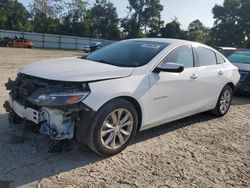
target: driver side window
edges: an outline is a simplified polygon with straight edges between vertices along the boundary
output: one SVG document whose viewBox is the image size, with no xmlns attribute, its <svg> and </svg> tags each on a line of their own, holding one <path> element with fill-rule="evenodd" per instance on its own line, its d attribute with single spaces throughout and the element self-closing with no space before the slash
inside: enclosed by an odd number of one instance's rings
<svg viewBox="0 0 250 188">
<path fill-rule="evenodd" d="M 184 68 L 189 68 L 194 66 L 194 61 L 192 47 L 187 45 L 178 47 L 176 48 L 172 51 L 164 58 L 163 63 L 175 63 L 180 64 L 184 66 Z"/>
</svg>

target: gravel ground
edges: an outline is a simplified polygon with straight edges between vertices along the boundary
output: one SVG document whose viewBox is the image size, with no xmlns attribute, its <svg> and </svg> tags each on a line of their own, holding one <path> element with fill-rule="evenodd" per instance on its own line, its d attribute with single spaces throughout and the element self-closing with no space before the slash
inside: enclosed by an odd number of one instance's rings
<svg viewBox="0 0 250 188">
<path fill-rule="evenodd" d="M 123 152 L 115 156 L 108 158 L 100 158 L 88 149 L 79 146 L 73 142 L 71 151 L 60 153 L 48 153 L 48 145 L 52 142 L 45 136 L 32 133 L 27 133 L 24 140 L 17 137 L 18 129 L 8 123 L 7 119 L 7 115 L 1 105 L 0 110 L 0 188 L 5 187 L 65 187 L 219 187 L 250 187 L 250 98 L 239 96 L 233 98 L 233 104 L 228 114 L 222 118 L 216 118 L 207 113 L 200 114 L 139 133 L 133 143 Z M 0 48 L 0 89 L 1 93 L 0 104 L 6 100 L 8 95 L 3 85 L 9 77 L 14 79 L 17 69 L 23 65 L 43 59 L 68 56 L 79 56 L 80 52 L 67 51 Z"/>
</svg>

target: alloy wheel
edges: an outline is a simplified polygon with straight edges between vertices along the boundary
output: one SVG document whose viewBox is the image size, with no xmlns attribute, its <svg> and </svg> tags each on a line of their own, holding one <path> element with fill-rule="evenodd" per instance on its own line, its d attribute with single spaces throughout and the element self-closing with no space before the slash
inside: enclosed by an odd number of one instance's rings
<svg viewBox="0 0 250 188">
<path fill-rule="evenodd" d="M 232 94 L 231 93 L 229 89 L 226 89 L 222 94 L 220 100 L 220 104 L 219 108 L 221 113 L 224 114 L 228 111 L 231 101 Z"/>
<path fill-rule="evenodd" d="M 103 146 L 104 146 L 109 149 L 116 149 L 120 147 L 126 143 L 130 136 L 132 132 L 133 128 L 133 118 L 132 114 L 126 109 L 122 108 L 114 111 L 109 114 L 104 121 L 102 126 L 101 133 L 101 139 Z"/>
</svg>

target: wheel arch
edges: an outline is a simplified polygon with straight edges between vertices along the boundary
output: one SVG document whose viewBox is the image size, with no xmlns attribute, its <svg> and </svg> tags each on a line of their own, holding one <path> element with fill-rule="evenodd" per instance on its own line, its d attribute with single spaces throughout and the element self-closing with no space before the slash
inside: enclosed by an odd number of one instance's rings
<svg viewBox="0 0 250 188">
<path fill-rule="evenodd" d="M 105 104 L 117 99 L 123 99 L 128 101 L 135 107 L 138 117 L 138 130 L 136 131 L 139 131 L 141 127 L 142 123 L 142 109 L 140 103 L 134 98 L 130 96 L 122 95 L 123 96 L 118 96 L 109 100 L 102 105 L 103 107 Z"/>
<path fill-rule="evenodd" d="M 235 85 L 231 82 L 227 82 L 229 83 L 225 84 L 232 88 L 233 92 L 235 89 Z"/>
</svg>

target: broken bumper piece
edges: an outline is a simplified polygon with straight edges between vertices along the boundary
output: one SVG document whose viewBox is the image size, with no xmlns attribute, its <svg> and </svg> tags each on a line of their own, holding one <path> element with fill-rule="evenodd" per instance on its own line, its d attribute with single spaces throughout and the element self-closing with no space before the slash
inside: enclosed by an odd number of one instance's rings
<svg viewBox="0 0 250 188">
<path fill-rule="evenodd" d="M 41 107 L 39 110 L 33 109 L 29 107 L 25 107 L 21 104 L 10 97 L 9 96 L 9 100 L 5 103 L 4 107 L 6 108 L 6 111 L 13 112 L 18 116 L 24 120 L 28 120 L 38 125 L 40 125 L 40 127 L 39 131 L 43 134 L 49 135 L 51 139 L 59 140 L 68 139 L 72 139 L 74 136 L 74 129 L 77 118 L 76 112 L 68 112 L 61 110 L 47 108 Z"/>
<path fill-rule="evenodd" d="M 39 113 L 38 111 L 31 108 L 26 108 L 22 105 L 17 102 L 10 97 L 9 98 L 9 99 L 7 103 L 4 104 L 8 104 L 5 106 L 9 106 L 10 109 L 9 109 L 5 111 L 12 111 L 16 113 L 17 115 L 23 119 L 25 119 L 33 122 L 37 124 L 39 124 Z"/>
<path fill-rule="evenodd" d="M 87 83 L 77 82 L 67 82 L 48 80 L 27 75 L 19 73 L 14 81 L 9 79 L 5 85 L 7 90 L 10 90 L 9 96 L 9 100 L 4 104 L 7 112 L 8 112 L 19 120 L 19 117 L 23 121 L 29 121 L 37 124 L 40 129 L 41 133 L 49 135 L 51 138 L 56 140 L 71 139 L 74 137 L 74 130 L 76 125 L 79 118 L 79 112 L 84 109 L 83 104 L 81 101 L 89 95 L 90 89 Z"/>
</svg>

